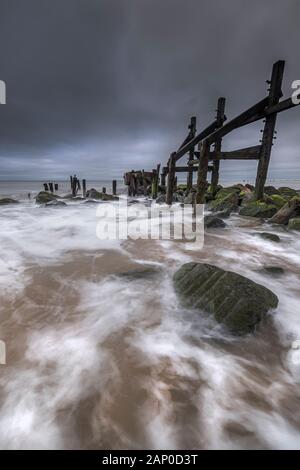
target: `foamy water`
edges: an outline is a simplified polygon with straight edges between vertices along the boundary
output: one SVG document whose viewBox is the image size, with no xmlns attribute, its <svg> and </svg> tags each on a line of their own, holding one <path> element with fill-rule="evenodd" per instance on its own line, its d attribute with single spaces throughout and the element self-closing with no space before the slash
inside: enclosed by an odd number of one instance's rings
<svg viewBox="0 0 300 470">
<path fill-rule="evenodd" d="M 0 339 L 5 341 L 7 349 L 7 365 L 0 365 L 0 447 L 6 449 L 130 448 L 183 449 L 300 448 L 300 372 L 291 359 L 291 345 L 300 335 L 300 236 L 279 227 L 272 227 L 259 221 L 233 216 L 226 229 L 206 231 L 204 248 L 200 250 L 179 242 L 153 240 L 101 241 L 96 237 L 97 205 L 69 202 L 66 208 L 43 208 L 28 200 L 17 205 L 0 207 Z M 172 287 L 172 274 L 183 263 L 192 260 L 210 263 L 240 273 L 273 290 L 279 298 L 279 307 L 261 326 L 255 335 L 242 338 L 233 337 L 211 318 L 182 308 Z M 265 265 L 279 266 L 285 269 L 283 277 L 273 278 L 259 271 Z M 261 231 L 269 231 L 280 236 L 281 242 L 277 244 L 262 239 L 254 234 Z"/>
</svg>

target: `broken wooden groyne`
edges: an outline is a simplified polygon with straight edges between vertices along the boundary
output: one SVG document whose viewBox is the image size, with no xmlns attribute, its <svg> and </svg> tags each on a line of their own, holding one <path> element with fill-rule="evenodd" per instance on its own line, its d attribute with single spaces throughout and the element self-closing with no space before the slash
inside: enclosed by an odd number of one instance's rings
<svg viewBox="0 0 300 470">
<path fill-rule="evenodd" d="M 152 198 L 156 199 L 158 191 L 165 193 L 166 204 L 171 205 L 177 184 L 176 173 L 187 172 L 187 189 L 191 189 L 193 185 L 193 174 L 197 172 L 197 178 L 195 202 L 202 205 L 205 201 L 205 194 L 208 187 L 208 173 L 211 173 L 210 191 L 212 195 L 216 194 L 219 182 L 220 164 L 221 160 L 258 160 L 258 165 L 254 192 L 255 200 L 261 200 L 264 195 L 264 189 L 267 177 L 273 143 L 276 138 L 276 132 L 275 128 L 278 114 L 298 105 L 290 98 L 280 100 L 283 96 L 282 89 L 285 61 L 280 60 L 273 64 L 271 79 L 266 81 L 268 85 L 268 93 L 266 97 L 256 103 L 228 122 L 225 113 L 225 97 L 218 98 L 216 116 L 212 123 L 198 133 L 196 129 L 196 116 L 191 117 L 189 128 L 189 133 L 177 151 L 172 152 L 167 162 L 160 174 L 160 165 L 149 173 L 142 171 L 132 171 L 124 174 L 124 182 L 128 187 L 128 195 L 151 194 Z M 262 135 L 259 145 L 231 151 L 222 152 L 222 139 L 235 130 L 263 119 Z M 188 154 L 188 160 L 186 165 L 179 166 L 178 161 Z M 148 182 L 142 175 L 150 175 Z"/>
</svg>

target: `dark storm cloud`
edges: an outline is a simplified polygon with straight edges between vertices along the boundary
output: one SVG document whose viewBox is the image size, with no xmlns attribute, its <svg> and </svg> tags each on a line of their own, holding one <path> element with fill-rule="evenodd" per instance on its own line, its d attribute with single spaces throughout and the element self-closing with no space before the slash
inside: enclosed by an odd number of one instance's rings
<svg viewBox="0 0 300 470">
<path fill-rule="evenodd" d="M 224 95 L 227 99 L 227 117 L 231 117 L 264 96 L 266 92 L 265 80 L 269 77 L 272 63 L 279 59 L 287 60 L 284 91 L 290 96 L 292 80 L 300 79 L 299 54 L 300 31 L 298 26 L 300 7 L 298 0 L 254 0 L 250 3 L 243 0 L 212 1 L 184 0 L 0 0 L 0 78 L 7 83 L 7 105 L 0 107 L 0 178 L 65 177 L 73 170 L 83 173 L 88 177 L 106 177 L 122 175 L 123 170 L 142 167 L 151 168 L 159 161 L 164 162 L 185 136 L 190 115 L 197 115 L 199 130 L 213 119 L 217 98 Z M 272 160 L 272 165 L 288 164 L 300 167 L 298 151 L 299 108 L 280 115 L 278 124 L 279 136 Z M 223 143 L 230 148 L 257 144 L 259 124 L 233 134 Z"/>
</svg>

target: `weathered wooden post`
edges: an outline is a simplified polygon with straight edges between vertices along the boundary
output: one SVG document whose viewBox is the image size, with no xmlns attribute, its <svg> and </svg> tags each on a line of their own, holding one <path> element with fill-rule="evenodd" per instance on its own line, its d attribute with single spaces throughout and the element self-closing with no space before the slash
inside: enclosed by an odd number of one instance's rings
<svg viewBox="0 0 300 470">
<path fill-rule="evenodd" d="M 259 200 L 263 198 L 265 181 L 266 182 L 271 153 L 276 122 L 277 114 L 275 113 L 267 115 L 265 119 L 265 124 L 263 132 L 261 151 L 257 172 L 255 188 L 255 199 Z M 270 84 L 269 93 L 269 102 L 268 107 L 277 104 L 282 96 L 282 92 L 281 88 L 283 77 L 285 62 L 281 60 L 276 62 L 273 66 L 271 80 L 271 81 L 266 82 Z"/>
<path fill-rule="evenodd" d="M 106 187 L 103 187 L 102 189 L 102 193 L 105 194 L 106 194 Z"/>
<path fill-rule="evenodd" d="M 55 192 L 54 191 L 53 187 L 53 183 L 51 183 L 53 182 L 49 183 L 49 188 L 51 193 Z"/>
<path fill-rule="evenodd" d="M 218 128 L 222 126 L 224 122 L 225 118 L 225 101 L 226 101 L 224 97 L 220 97 L 218 100 L 217 110 L 216 123 L 216 127 Z M 214 197 L 216 193 L 219 180 L 219 173 L 220 161 L 216 160 L 213 162 L 213 166 L 211 180 L 211 191 L 213 195 Z M 217 155 L 221 152 L 222 143 L 222 139 L 220 138 L 221 139 L 217 139 L 214 145 L 214 150 Z"/>
<path fill-rule="evenodd" d="M 196 204 L 204 204 L 205 200 L 205 193 L 207 185 L 207 177 L 209 157 L 210 145 L 205 139 L 201 144 L 200 159 L 198 168 L 197 185 Z"/>
<path fill-rule="evenodd" d="M 156 198 L 157 198 L 159 186 L 160 178 L 160 166 L 162 165 L 158 164 L 156 170 L 156 189 L 155 187 L 156 194 Z"/>
<path fill-rule="evenodd" d="M 82 182 L 82 192 L 84 199 L 86 196 L 86 179 L 83 179 Z"/>
<path fill-rule="evenodd" d="M 161 175 L 161 186 L 165 187 L 166 185 L 166 174 L 164 168 L 163 169 Z"/>
<path fill-rule="evenodd" d="M 151 195 L 152 199 L 156 199 L 156 181 L 157 177 L 156 173 L 156 169 L 152 169 L 152 173 L 153 177 L 152 175 L 151 190 Z"/>
<path fill-rule="evenodd" d="M 170 156 L 168 164 L 169 169 L 168 176 L 167 187 L 166 198 L 166 202 L 168 205 L 172 205 L 175 179 L 176 169 L 176 152 L 173 152 Z"/>
<path fill-rule="evenodd" d="M 114 180 L 112 182 L 112 189 L 113 195 L 116 195 L 117 193 L 117 182 L 118 181 Z"/>
<path fill-rule="evenodd" d="M 58 191 L 58 185 L 56 182 L 54 186 L 55 191 Z"/>
<path fill-rule="evenodd" d="M 45 183 L 42 185 L 44 186 L 44 190 L 48 192 L 49 188 L 48 189 L 48 185 L 49 184 Z"/>
<path fill-rule="evenodd" d="M 71 191 L 73 194 L 73 176 L 70 176 L 70 183 Z"/>
<path fill-rule="evenodd" d="M 196 118 L 194 115 L 192 118 L 191 116 L 191 121 L 189 126 L 190 132 L 189 136 L 191 139 L 195 137 L 196 133 Z M 191 165 L 189 165 L 189 169 L 187 175 L 187 189 L 191 189 L 193 185 L 193 170 Z M 194 149 L 191 149 L 189 152 L 189 156 L 188 160 L 189 162 L 193 160 L 194 158 Z"/>
</svg>

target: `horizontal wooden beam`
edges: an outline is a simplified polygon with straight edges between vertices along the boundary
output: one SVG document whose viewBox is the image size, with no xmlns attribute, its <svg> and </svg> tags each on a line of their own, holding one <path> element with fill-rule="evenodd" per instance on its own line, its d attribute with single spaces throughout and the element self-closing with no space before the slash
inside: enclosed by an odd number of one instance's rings
<svg viewBox="0 0 300 470">
<path fill-rule="evenodd" d="M 200 142 L 207 137 L 215 130 L 217 126 L 217 122 L 215 121 L 211 124 L 200 133 L 197 135 L 190 141 L 185 145 L 178 150 L 176 154 L 176 161 L 177 161 L 183 156 L 191 150 Z"/>
<path fill-rule="evenodd" d="M 260 157 L 261 147 L 259 144 L 258 146 L 254 146 L 242 149 L 226 152 L 210 152 L 209 160 L 258 160 Z"/>
<path fill-rule="evenodd" d="M 190 171 L 190 166 L 177 166 L 175 170 L 175 171 L 179 173 L 188 172 Z M 198 166 L 192 166 L 191 171 L 196 172 L 198 171 Z M 208 169 L 208 171 L 211 171 L 213 167 L 211 166 L 209 166 Z"/>
</svg>

